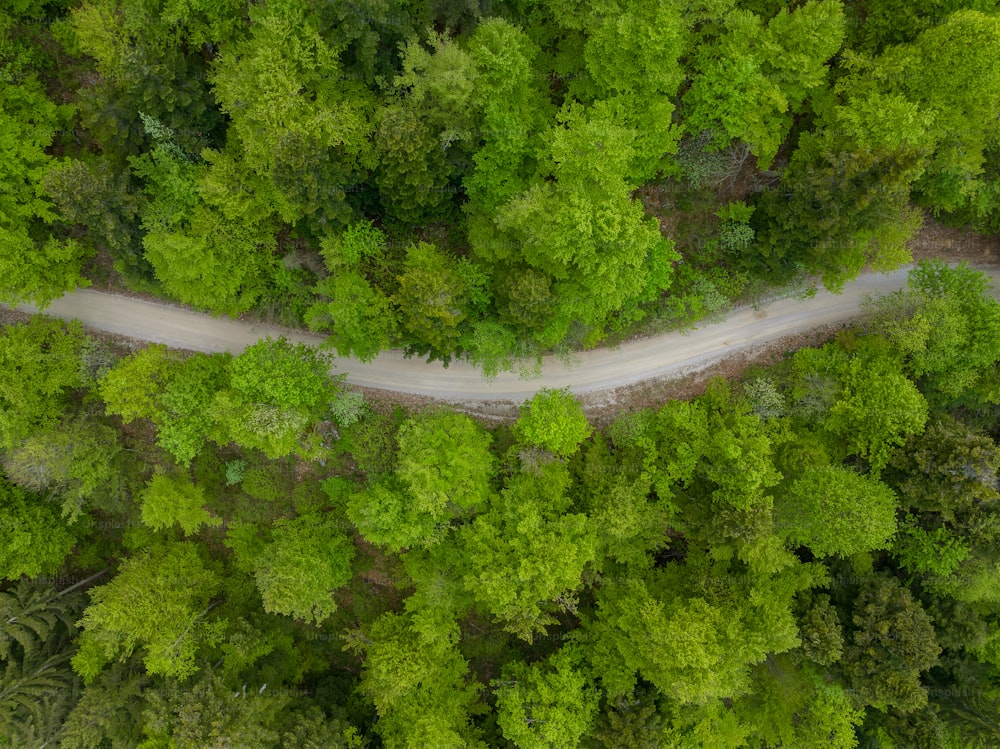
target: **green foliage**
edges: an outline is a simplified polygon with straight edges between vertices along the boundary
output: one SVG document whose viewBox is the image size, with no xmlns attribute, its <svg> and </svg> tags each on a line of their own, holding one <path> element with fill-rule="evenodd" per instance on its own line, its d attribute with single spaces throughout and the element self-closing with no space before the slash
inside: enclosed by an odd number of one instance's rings
<svg viewBox="0 0 1000 749">
<path fill-rule="evenodd" d="M 97 505 L 102 497 L 117 497 L 122 454 L 117 432 L 110 426 L 89 418 L 77 417 L 46 429 L 37 431 L 1 458 L 4 470 L 13 482 L 33 492 L 49 490 L 63 499 L 63 514 L 73 523 L 92 497 Z"/>
<path fill-rule="evenodd" d="M 355 269 L 365 262 L 379 259 L 386 251 L 386 236 L 369 221 L 350 224 L 340 236 L 326 238 L 322 241 L 320 252 L 328 269 L 332 272 Z"/>
<path fill-rule="evenodd" d="M 677 152 L 674 157 L 686 180 L 696 189 L 715 186 L 728 176 L 730 169 L 730 160 L 725 152 L 710 149 L 714 138 L 712 130 L 707 129 L 696 134 L 690 133 L 679 142 Z"/>
<path fill-rule="evenodd" d="M 909 520 L 901 529 L 900 533 L 894 541 L 892 551 L 902 568 L 913 574 L 944 578 L 951 574 L 969 555 L 971 548 L 965 541 L 957 537 L 949 530 L 941 527 L 928 531 Z"/>
<path fill-rule="evenodd" d="M 383 349 L 388 348 L 396 336 L 398 314 L 387 296 L 379 289 L 371 285 L 361 274 L 354 271 L 339 269 L 316 287 L 316 292 L 325 299 L 313 304 L 306 313 L 306 321 L 311 330 L 329 333 L 328 344 L 333 346 L 339 356 L 354 356 L 364 362 L 372 361 Z"/>
<path fill-rule="evenodd" d="M 0 621 L 5 622 L 0 632 L 0 735 L 4 746 L 44 746 L 61 738 L 66 715 L 79 697 L 79 680 L 69 667 L 71 639 L 75 631 L 73 621 L 80 608 L 79 596 L 56 593 L 49 587 L 31 583 L 23 578 L 15 588 L 0 593 Z"/>
<path fill-rule="evenodd" d="M 39 319 L 0 332 L 0 573 L 0 744 L 88 749 L 577 746 L 585 748 L 939 746 L 996 743 L 998 562 L 998 307 L 978 272 L 924 262 L 906 290 L 872 306 L 863 326 L 821 349 L 803 350 L 735 387 L 716 379 L 700 398 L 621 415 L 603 434 L 591 427 L 568 391 L 545 391 L 525 403 L 517 423 L 486 429 L 448 409 L 406 413 L 366 402 L 329 373 L 329 357 L 287 341 L 262 341 L 235 358 L 149 348 L 117 361 L 110 347 L 88 343 L 77 328 Z M 752 289 L 811 273 L 835 290 L 870 263 L 876 271 L 904 264 L 924 206 L 950 223 L 995 230 L 1000 180 L 998 25 L 995 0 L 674 2 L 548 0 L 507 4 L 361 0 L 353 4 L 222 0 L 16 0 L 0 13 L 0 298 L 44 303 L 90 278 L 229 314 L 251 311 L 326 332 L 336 352 L 369 361 L 391 346 L 443 361 L 464 357 L 491 375 L 637 331 L 637 322 L 720 314 Z M 106 559 L 125 561 L 80 604 Z"/>
<path fill-rule="evenodd" d="M 548 276 L 555 292 L 555 305 L 530 323 L 529 332 L 540 345 L 552 346 L 566 340 L 572 320 L 586 327 L 590 344 L 600 340 L 614 313 L 627 320 L 639 319 L 638 303 L 654 299 L 670 285 L 669 263 L 677 258 L 672 243 L 661 235 L 655 221 L 643 213 L 641 205 L 630 197 L 633 188 L 625 175 L 633 155 L 631 132 L 603 113 L 588 114 L 576 106 L 563 115 L 566 125 L 547 132 L 547 148 L 539 154 L 545 173 L 554 179 L 537 181 L 499 208 L 493 220 L 496 230 L 471 235 L 476 255 L 491 263 L 523 263 Z"/>
<path fill-rule="evenodd" d="M 884 359 L 867 362 L 855 357 L 847 366 L 842 378 L 843 388 L 841 396 L 831 407 L 826 426 L 834 435 L 843 440 L 848 451 L 866 458 L 876 472 L 887 464 L 893 448 L 904 443 L 907 436 L 922 431 L 927 418 L 927 403 L 914 384 L 899 372 L 894 362 Z"/>
<path fill-rule="evenodd" d="M 596 560 L 597 540 L 594 528 L 584 514 L 568 512 L 570 502 L 566 494 L 570 479 L 565 465 L 551 461 L 534 471 L 516 474 L 487 513 L 477 515 L 473 522 L 460 530 L 458 541 L 464 557 L 464 587 L 483 610 L 496 618 L 505 629 L 528 641 L 556 621 L 553 612 L 558 609 L 576 611 L 575 591 L 580 587 L 585 568 Z"/>
<path fill-rule="evenodd" d="M 210 603 L 221 587 L 221 578 L 201 561 L 196 546 L 186 543 L 176 543 L 154 548 L 124 561 L 114 579 L 89 591 L 91 602 L 83 614 L 80 647 L 73 659 L 73 668 L 87 683 L 91 683 L 108 663 L 127 658 L 139 648 L 147 672 L 182 679 L 197 672 L 196 657 L 200 647 L 217 639 L 220 633 L 219 621 L 208 620 L 207 615 L 214 604 Z"/>
<path fill-rule="evenodd" d="M 562 390 L 541 390 L 522 406 L 521 415 L 515 426 L 515 432 L 524 443 L 541 447 L 559 456 L 568 456 L 574 453 L 582 441 L 589 437 L 593 430 L 586 418 L 579 403 L 567 388 Z"/>
<path fill-rule="evenodd" d="M 781 176 L 781 187 L 762 193 L 755 216 L 758 241 L 746 257 L 752 263 L 765 262 L 777 278 L 788 278 L 799 263 L 808 272 L 821 274 L 824 285 L 834 291 L 856 276 L 869 260 L 875 270 L 889 270 L 910 261 L 906 243 L 920 227 L 923 218 L 908 205 L 912 185 L 925 168 L 928 145 L 925 117 L 905 100 L 877 98 L 861 92 L 842 107 L 836 108 L 824 126 L 800 135 L 799 144 Z"/>
<path fill-rule="evenodd" d="M 197 680 L 183 685 L 168 681 L 162 688 L 151 690 L 143 715 L 143 732 L 147 739 L 139 746 L 143 749 L 165 746 L 187 749 L 230 743 L 237 745 L 276 749 L 280 746 L 277 725 L 290 700 L 289 696 L 246 693 L 242 690 L 234 691 L 219 675 L 206 670 Z"/>
<path fill-rule="evenodd" d="M 397 447 L 395 435 L 404 416 L 399 408 L 389 412 L 371 409 L 364 413 L 361 419 L 344 429 L 340 443 L 341 448 L 350 454 L 359 470 L 370 478 L 390 473 L 395 465 Z"/>
<path fill-rule="evenodd" d="M 330 375 L 328 359 L 315 350 L 301 343 L 293 344 L 283 337 L 278 339 L 267 338 L 257 342 L 233 359 L 229 367 L 229 388 L 216 393 L 210 411 L 217 428 L 214 439 L 220 442 L 232 441 L 247 448 L 258 449 L 272 459 L 293 453 L 314 454 L 319 447 L 318 435 L 314 432 L 316 425 L 327 416 L 330 405 L 338 395 L 338 389 Z"/>
<path fill-rule="evenodd" d="M 995 506 L 1000 499 L 996 477 L 1000 462 L 1000 451 L 990 438 L 977 432 L 961 422 L 945 416 L 938 416 L 928 426 L 923 435 L 911 437 L 905 446 L 895 451 L 892 462 L 894 482 L 909 506 L 922 512 L 935 513 L 948 523 L 961 524 L 971 514 L 975 514 L 980 508 Z"/>
<path fill-rule="evenodd" d="M 782 393 L 778 391 L 773 380 L 769 378 L 757 378 L 743 383 L 743 393 L 751 408 L 761 419 L 767 420 L 785 415 L 786 405 Z"/>
<path fill-rule="evenodd" d="M 914 378 L 923 378 L 933 391 L 949 401 L 967 393 L 983 399 L 992 399 L 988 373 L 1000 354 L 1000 306 L 989 294 L 989 278 L 964 264 L 952 268 L 939 261 L 923 261 L 910 273 L 907 290 L 881 298 L 870 306 L 871 326 L 887 337 L 907 359 L 908 369 Z"/>
<path fill-rule="evenodd" d="M 659 453 L 660 480 L 664 492 L 674 483 L 686 488 L 708 482 L 712 499 L 746 511 L 770 504 L 764 492 L 780 480 L 771 457 L 773 449 L 771 439 L 759 417 L 744 408 L 732 407 L 728 387 L 716 379 L 708 396 L 695 402 L 671 401 L 657 413 L 655 434 Z M 712 393 L 722 401 L 713 408 Z"/>
<path fill-rule="evenodd" d="M 202 308 L 234 315 L 249 309 L 259 298 L 272 241 L 250 227 L 230 223 L 203 209 L 193 214 L 190 229 L 186 231 L 169 231 L 150 229 L 143 241 L 145 253 L 164 288 L 170 295 L 187 304 Z"/>
<path fill-rule="evenodd" d="M 230 367 L 230 384 L 246 401 L 271 403 L 284 408 L 301 408 L 311 414 L 322 413 L 328 399 L 329 379 L 326 361 L 320 355 L 303 344 L 293 344 L 283 338 L 262 340 L 249 347 L 234 359 Z"/>
<path fill-rule="evenodd" d="M 0 578 L 15 580 L 22 575 L 32 577 L 45 573 L 51 574 L 57 571 L 72 548 L 76 540 L 74 532 L 56 512 L 41 496 L 29 494 L 0 476 Z"/>
<path fill-rule="evenodd" d="M 56 129 L 65 121 L 68 107 L 58 107 L 46 97 L 43 86 L 32 72 L 24 71 L 11 54 L 16 48 L 11 42 L 12 26 L 5 15 L 0 17 L 0 164 L 0 244 L 4 249 L 0 259 L 0 299 L 8 303 L 30 301 L 44 306 L 71 288 L 89 285 L 82 275 L 83 261 L 90 255 L 84 247 L 70 238 L 52 236 L 40 228 L 54 218 L 51 203 L 45 199 L 41 184 L 45 173 L 53 160 L 45 151 L 52 143 Z"/>
<path fill-rule="evenodd" d="M 815 468 L 796 478 L 775 502 L 776 525 L 784 530 L 791 542 L 807 546 L 818 558 L 837 554 L 847 557 L 863 552 L 886 548 L 896 529 L 896 498 L 892 489 L 874 478 L 860 475 L 844 467 L 829 466 Z"/>
<path fill-rule="evenodd" d="M 175 524 L 180 526 L 186 536 L 191 536 L 203 526 L 221 526 L 222 519 L 211 515 L 204 507 L 207 497 L 203 488 L 191 482 L 187 476 L 181 474 L 175 475 L 157 473 L 150 480 L 141 496 L 141 514 L 142 522 L 154 530 L 171 529 Z"/>
<path fill-rule="evenodd" d="M 252 8 L 250 34 L 224 47 L 211 75 L 220 109 L 232 119 L 227 136 L 240 147 L 234 152 L 260 180 L 266 197 L 282 220 L 291 223 L 308 216 L 321 224 L 347 224 L 354 213 L 345 203 L 345 189 L 353 180 L 352 173 L 368 161 L 371 95 L 349 78 L 338 59 L 341 51 L 320 33 L 320 17 L 304 7 L 289 2 Z"/>
<path fill-rule="evenodd" d="M 148 679 L 141 672 L 141 667 L 134 669 L 122 664 L 115 664 L 107 669 L 93 682 L 86 687 L 79 701 L 70 713 L 62 727 L 64 745 L 78 749 L 89 749 L 105 741 L 115 748 L 138 745 L 142 738 L 142 714 Z"/>
<path fill-rule="evenodd" d="M 596 436 L 581 452 L 579 466 L 581 504 L 593 520 L 599 537 L 602 557 L 640 569 L 650 562 L 649 553 L 658 551 L 668 543 L 663 532 L 676 508 L 670 502 L 659 500 L 651 492 L 653 480 L 649 456 L 642 463 L 638 456 L 622 456 L 623 446 L 616 441 L 616 454 L 611 453 L 604 438 Z"/>
<path fill-rule="evenodd" d="M 818 582 L 815 572 L 797 564 L 769 578 L 763 575 L 741 576 L 723 562 L 713 567 L 704 560 L 690 557 L 682 570 L 675 566 L 654 572 L 645 579 L 639 576 L 606 581 L 598 591 L 596 615 L 584 629 L 593 669 L 612 698 L 631 693 L 636 685 L 636 673 L 681 704 L 700 703 L 742 693 L 748 689 L 747 668 L 798 645 L 797 629 L 791 609 L 794 594 Z M 751 584 L 757 591 L 751 596 L 746 595 Z"/>
<path fill-rule="evenodd" d="M 806 749 L 820 749 L 825 746 L 852 749 L 858 745 L 854 729 L 862 722 L 864 711 L 852 705 L 850 693 L 840 685 L 828 683 L 821 673 L 812 668 L 803 668 L 789 656 L 784 654 L 775 657 L 769 664 L 756 667 L 754 696 L 749 700 L 741 700 L 739 704 L 746 710 L 746 718 L 756 727 L 756 734 L 765 746 L 794 746 Z"/>
<path fill-rule="evenodd" d="M 275 240 L 258 215 L 254 221 L 234 220 L 205 202 L 197 187 L 201 168 L 160 142 L 152 151 L 131 159 L 133 172 L 144 181 L 148 200 L 142 213 L 142 224 L 147 233 L 143 239 L 145 255 L 167 293 L 185 303 L 214 311 L 237 314 L 250 308 L 260 295 Z"/>
<path fill-rule="evenodd" d="M 394 480 L 386 480 L 375 484 L 352 496 L 348 502 L 346 510 L 347 516 L 367 541 L 384 546 L 396 552 L 418 545 L 432 545 L 438 541 L 446 528 L 437 526 L 434 514 L 419 509 L 416 501 L 405 486 Z"/>
<path fill-rule="evenodd" d="M 469 212 L 490 222 L 494 210 L 524 188 L 531 174 L 539 135 L 551 115 L 553 107 L 546 94 L 538 85 L 540 74 L 535 64 L 541 50 L 524 30 L 500 16 L 480 21 L 468 42 L 469 55 L 476 65 L 477 81 L 471 94 L 473 104 L 481 113 L 480 131 L 484 143 L 472 156 L 473 166 L 466 174 L 463 182 L 469 197 Z"/>
<path fill-rule="evenodd" d="M 374 704 L 379 717 L 376 729 L 388 749 L 419 745 L 455 749 L 466 747 L 482 748 L 471 722 L 471 711 L 476 698 L 476 683 L 466 678 L 467 664 L 453 644 L 445 642 L 430 646 L 415 638 L 407 617 L 389 613 L 377 618 L 362 636 L 354 641 L 353 649 L 364 653 L 365 665 L 360 687 Z"/>
<path fill-rule="evenodd" d="M 830 604 L 830 596 L 823 594 L 801 595 L 797 602 L 799 630 L 802 651 L 809 660 L 824 666 L 828 666 L 840 660 L 843 653 L 844 635 L 837 610 Z"/>
<path fill-rule="evenodd" d="M 531 664 L 516 662 L 509 664 L 501 679 L 493 682 L 497 695 L 497 720 L 505 738 L 526 749 L 568 749 L 579 746 L 580 738 L 588 732 L 597 708 L 597 695 L 580 665 L 579 655 L 574 650 L 564 647 L 541 663 Z"/>
<path fill-rule="evenodd" d="M 455 261 L 433 246 L 422 242 L 408 249 L 403 273 L 398 277 L 398 291 L 390 298 L 399 311 L 399 323 L 406 342 L 414 351 L 428 351 L 436 358 L 447 358 L 454 349 L 461 335 L 460 325 L 468 315 L 467 290 L 458 273 Z"/>
<path fill-rule="evenodd" d="M 813 0 L 790 12 L 784 8 L 765 25 L 762 18 L 747 10 L 733 10 L 725 18 L 725 32 L 712 44 L 702 44 L 696 55 L 697 74 L 684 98 L 686 126 L 692 134 L 711 128 L 718 122 L 728 138 L 738 138 L 749 144 L 761 165 L 766 168 L 771 164 L 790 129 L 793 115 L 800 111 L 810 93 L 822 85 L 826 76 L 826 63 L 840 48 L 845 30 L 843 11 L 840 3 L 823 0 Z"/>
<path fill-rule="evenodd" d="M 91 160 L 66 159 L 52 165 L 43 178 L 42 183 L 46 194 L 54 204 L 60 220 L 71 226 L 84 225 L 87 231 L 85 245 L 99 249 L 107 248 L 115 260 L 116 269 L 130 279 L 148 277 L 152 274 L 148 261 L 143 257 L 138 228 L 140 200 L 131 187 L 128 170 L 117 170 L 108 159 Z"/>
<path fill-rule="evenodd" d="M 213 427 L 211 404 L 216 394 L 227 382 L 228 355 L 205 355 L 196 353 L 187 358 L 164 386 L 157 399 L 157 409 L 152 418 L 158 429 L 157 443 L 173 455 L 177 461 L 187 466 L 201 450 Z"/>
<path fill-rule="evenodd" d="M 340 392 L 339 397 L 330 405 L 330 415 L 339 427 L 346 428 L 358 422 L 364 415 L 369 407 L 363 392 L 359 390 L 345 390 Z"/>
<path fill-rule="evenodd" d="M 59 420 L 68 402 L 71 391 L 82 384 L 81 379 L 80 351 L 84 341 L 83 329 L 78 322 L 64 323 L 35 315 L 28 322 L 6 326 L 0 334 L 0 448 L 8 449 L 17 445 L 36 429 L 54 426 Z"/>
<path fill-rule="evenodd" d="M 749 225 L 749 221 L 753 214 L 755 208 L 742 202 L 734 202 L 719 209 L 716 214 L 722 222 L 720 229 L 720 245 L 727 251 L 738 254 L 748 249 L 753 242 L 756 235 L 755 230 Z"/>
<path fill-rule="evenodd" d="M 241 483 L 245 477 L 248 465 L 246 461 L 238 459 L 226 463 L 225 470 L 226 482 L 227 486 L 230 486 Z"/>
<path fill-rule="evenodd" d="M 414 224 L 447 217 L 460 190 L 453 180 L 458 166 L 467 160 L 472 138 L 471 99 L 477 74 L 474 61 L 461 45 L 446 36 L 431 32 L 427 41 L 432 53 L 414 38 L 401 47 L 401 74 L 394 79 L 394 87 L 398 98 L 389 101 L 380 113 L 375 142 L 379 165 L 375 175 L 382 202 L 391 216 Z"/>
<path fill-rule="evenodd" d="M 254 576 L 263 600 L 265 611 L 291 616 L 318 625 L 333 614 L 337 607 L 330 593 L 350 581 L 354 549 L 348 537 L 344 535 L 333 516 L 304 515 L 291 520 L 276 520 L 272 530 L 272 540 L 261 548 L 254 564 Z"/>
<path fill-rule="evenodd" d="M 460 414 L 441 411 L 428 413 L 405 422 L 396 434 L 399 447 L 396 473 L 408 488 L 419 510 L 430 514 L 437 519 L 447 516 L 473 512 L 485 504 L 490 494 L 490 479 L 493 472 L 493 459 L 489 451 L 491 439 L 471 418 Z"/>
<path fill-rule="evenodd" d="M 915 710 L 927 704 L 927 692 L 920 682 L 920 673 L 937 663 L 940 649 L 936 642 L 931 620 L 918 601 L 893 578 L 878 577 L 872 579 L 861 591 L 854 605 L 854 630 L 850 645 L 845 649 L 844 668 L 859 699 L 880 709 L 894 707 L 904 712 Z"/>
<path fill-rule="evenodd" d="M 157 410 L 155 392 L 164 387 L 170 376 L 177 367 L 178 356 L 160 344 L 153 344 L 132 355 L 119 361 L 112 369 L 103 376 L 98 384 L 99 392 L 108 412 L 120 416 L 126 424 L 138 418 L 153 418 Z"/>
<path fill-rule="evenodd" d="M 935 152 L 917 186 L 925 202 L 937 209 L 951 210 L 960 205 L 980 188 L 978 175 L 982 173 L 985 149 L 996 144 L 995 119 L 989 102 L 1000 98 L 1000 66 L 995 55 L 1000 48 L 1000 27 L 996 16 L 973 10 L 956 10 L 941 23 L 921 33 L 912 44 L 888 49 L 878 62 L 894 72 L 902 67 L 907 73 L 890 83 L 892 89 L 905 95 L 932 115 L 934 121 L 929 131 L 936 142 Z"/>
<path fill-rule="evenodd" d="M 99 392 L 109 412 L 119 415 L 127 424 L 138 418 L 149 418 L 158 427 L 157 444 L 170 452 L 178 462 L 187 466 L 202 448 L 213 429 L 215 421 L 211 409 L 214 398 L 227 382 L 229 355 L 194 354 L 184 360 L 163 346 L 154 344 L 120 361 L 102 377 L 99 383 Z"/>
</svg>

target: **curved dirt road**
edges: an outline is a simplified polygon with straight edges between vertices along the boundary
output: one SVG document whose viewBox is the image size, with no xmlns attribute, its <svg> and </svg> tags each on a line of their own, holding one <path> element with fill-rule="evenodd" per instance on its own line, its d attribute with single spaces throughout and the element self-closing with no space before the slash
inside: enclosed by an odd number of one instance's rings
<svg viewBox="0 0 1000 749">
<path fill-rule="evenodd" d="M 821 289 L 813 299 L 780 299 L 758 309 L 740 308 L 720 322 L 702 325 L 691 333 L 671 333 L 629 342 L 615 349 L 603 348 L 577 353 L 572 367 L 552 357 L 545 360 L 540 378 L 522 379 L 515 373 L 503 373 L 491 382 L 484 379 L 477 369 L 463 362 L 453 362 L 448 368 L 414 359 L 405 359 L 399 351 L 385 352 L 368 364 L 349 358 L 336 358 L 334 372 L 346 372 L 348 383 L 451 400 L 522 401 L 542 387 L 567 387 L 579 394 L 634 384 L 643 380 L 694 372 L 724 358 L 788 336 L 854 318 L 865 295 L 884 294 L 905 286 L 908 267 L 886 274 L 864 274 L 837 296 Z M 238 352 L 261 337 L 284 335 L 295 341 L 319 345 L 323 337 L 273 326 L 252 324 L 220 318 L 166 304 L 84 289 L 64 295 L 45 310 L 46 314 L 65 319 L 77 318 L 90 328 L 187 349 L 208 352 Z M 992 278 L 996 294 L 1000 269 L 983 269 Z M 17 308 L 28 313 L 38 311 L 32 305 L 22 305 Z"/>
</svg>

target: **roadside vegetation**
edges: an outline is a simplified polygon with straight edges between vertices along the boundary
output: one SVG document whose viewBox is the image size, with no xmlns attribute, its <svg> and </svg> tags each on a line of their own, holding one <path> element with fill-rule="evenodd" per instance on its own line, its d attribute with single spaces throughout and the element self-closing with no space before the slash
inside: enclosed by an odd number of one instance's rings
<svg viewBox="0 0 1000 749">
<path fill-rule="evenodd" d="M 38 316 L 3 329 L 0 346 L 0 735 L 8 746 L 74 749 L 248 747 L 259 749 L 417 747 L 644 749 L 648 747 L 986 748 L 1000 742 L 1000 482 L 1000 307 L 979 272 L 927 262 L 911 273 L 909 289 L 871 303 L 861 324 L 820 348 L 804 348 L 733 383 L 717 378 L 699 398 L 621 414 L 604 430 L 595 430 L 568 391 L 542 391 L 525 403 L 514 423 L 490 428 L 443 407 L 406 411 L 366 402 L 334 379 L 315 350 L 265 339 L 239 355 L 182 355 L 154 345 L 123 356 L 71 325 Z"/>
<path fill-rule="evenodd" d="M 595 345 L 609 337 L 712 315 L 761 288 L 813 275 L 835 289 L 870 264 L 877 269 L 901 265 L 926 209 L 947 223 L 997 230 L 1000 23 L 994 0 L 775 2 L 771 0 L 458 3 L 442 2 L 168 2 L 164 0 L 17 0 L 0 13 L 0 145 L 4 164 L 0 232 L 0 298 L 43 302 L 90 281 L 160 295 L 215 313 L 259 315 L 323 332 L 336 352 L 368 359 L 389 346 L 441 361 L 462 355 L 492 373 L 547 353 Z"/>
</svg>

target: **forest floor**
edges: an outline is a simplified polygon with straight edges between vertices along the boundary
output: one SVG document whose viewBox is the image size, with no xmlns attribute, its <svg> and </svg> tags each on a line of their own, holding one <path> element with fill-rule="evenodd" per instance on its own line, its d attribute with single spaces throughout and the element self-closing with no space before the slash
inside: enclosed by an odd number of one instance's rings
<svg viewBox="0 0 1000 749">
<path fill-rule="evenodd" d="M 659 404 L 670 398 L 686 398 L 700 393 L 712 376 L 738 377 L 754 364 L 766 364 L 799 347 L 821 343 L 858 316 L 865 296 L 890 292 L 906 285 L 906 267 L 885 275 L 866 272 L 837 295 L 821 290 L 811 299 L 779 298 L 753 306 L 735 309 L 722 320 L 699 324 L 695 330 L 631 339 L 618 346 L 579 352 L 571 360 L 545 359 L 541 377 L 524 379 L 513 373 L 503 373 L 491 382 L 484 379 L 478 370 L 462 361 L 446 367 L 404 357 L 400 351 L 386 351 L 369 364 L 343 358 L 335 358 L 334 371 L 347 373 L 347 382 L 364 390 L 371 397 L 412 407 L 444 402 L 487 421 L 503 421 L 516 417 L 519 403 L 542 387 L 568 387 L 577 393 L 594 422 L 605 423 L 622 411 Z M 268 324 L 221 318 L 142 297 L 85 289 L 65 295 L 44 311 L 58 318 L 77 318 L 90 328 L 110 334 L 127 347 L 130 339 L 157 342 L 185 350 L 238 352 L 260 338 L 281 336 L 315 345 L 323 340 L 322 336 Z M 1000 236 L 982 236 L 929 223 L 910 244 L 915 258 L 938 257 L 950 262 L 967 261 L 986 270 L 997 284 L 1000 279 Z M 24 305 L 0 316 L 1 323 L 36 310 Z"/>
</svg>

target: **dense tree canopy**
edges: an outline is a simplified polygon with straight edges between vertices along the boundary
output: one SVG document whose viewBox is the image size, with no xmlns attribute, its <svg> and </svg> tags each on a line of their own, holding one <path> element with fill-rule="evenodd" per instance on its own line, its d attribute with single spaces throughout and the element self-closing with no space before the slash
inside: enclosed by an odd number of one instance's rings
<svg viewBox="0 0 1000 749">
<path fill-rule="evenodd" d="M 6 329 L 12 384 L 35 396 L 7 401 L 20 437 L 2 448 L 1 604 L 24 612 L 0 616 L 0 723 L 16 738 L 59 735 L 68 747 L 250 743 L 262 747 L 468 747 L 825 746 L 990 746 L 996 703 L 1000 488 L 995 477 L 1000 461 L 992 386 L 997 355 L 990 327 L 999 307 L 975 271 L 926 262 L 911 273 L 909 290 L 875 301 L 860 324 L 821 347 L 804 348 L 737 384 L 714 378 L 700 397 L 622 413 L 598 430 L 569 391 L 541 391 L 510 424 L 486 426 L 444 407 L 407 412 L 356 403 L 329 377 L 325 356 L 285 340 L 265 340 L 237 356 L 184 355 L 156 345 L 117 359 L 77 329 L 38 318 Z M 327 243 L 329 267 L 363 263 L 387 250 L 385 236 L 364 225 L 343 241 Z M 218 416 L 228 403 L 277 414 L 278 433 Z M 33 596 L 31 586 L 63 589 Z"/>
<path fill-rule="evenodd" d="M 262 315 L 325 332 L 338 353 L 368 360 L 389 347 L 445 361 L 462 355 L 490 373 L 522 366 L 542 353 L 588 346 L 644 325 L 675 324 L 722 310 L 749 290 L 813 272 L 835 290 L 870 263 L 881 270 L 905 263 L 924 208 L 948 222 L 995 230 L 1000 184 L 998 8 L 992 0 L 873 1 L 864 6 L 832 0 L 786 4 L 753 0 L 503 4 L 365 3 L 335 8 L 285 1 L 260 5 L 89 0 L 13 7 L 0 16 L 4 168 L 4 299 L 45 302 L 78 285 L 112 280 L 217 313 Z"/>
<path fill-rule="evenodd" d="M 540 391 L 511 420 L 370 404 L 331 373 L 329 355 L 286 339 L 264 340 L 231 357 L 93 342 L 79 326 L 37 317 L 3 327 L 0 351 L 0 745 L 91 749 L 457 747 L 962 748 L 999 745 L 1000 679 L 999 307 L 979 273 L 934 262 L 919 265 L 905 291 L 873 303 L 858 327 L 754 370 L 744 383 L 711 382 L 698 398 L 666 401 L 651 387 L 646 410 L 590 419 L 569 391 Z M 690 322 L 810 274 L 835 290 L 866 268 L 900 267 L 925 218 L 994 233 L 1000 226 L 1000 6 L 993 0 L 712 0 L 523 0 L 516 3 L 106 0 L 13 0 L 0 9 L 0 301 L 43 304 L 86 283 L 165 297 L 200 309 L 322 331 L 338 354 L 370 360 L 389 347 L 445 362 L 464 356 L 490 375 L 560 353 Z"/>
</svg>

